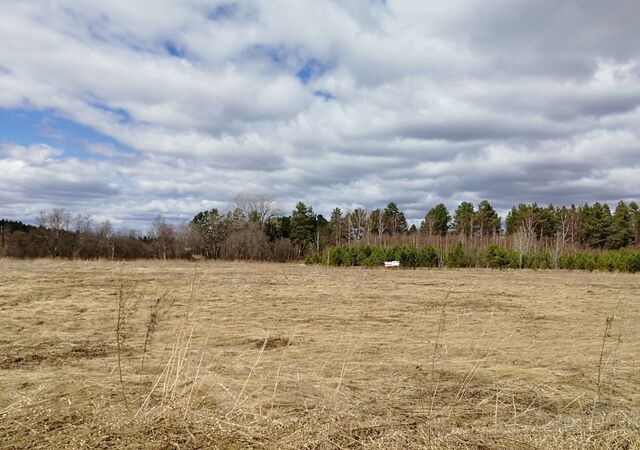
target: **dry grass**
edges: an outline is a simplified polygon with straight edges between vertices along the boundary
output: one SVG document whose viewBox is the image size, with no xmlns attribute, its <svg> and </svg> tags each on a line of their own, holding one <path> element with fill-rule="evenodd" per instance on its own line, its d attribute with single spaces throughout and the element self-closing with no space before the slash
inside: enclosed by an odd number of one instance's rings
<svg viewBox="0 0 640 450">
<path fill-rule="evenodd" d="M 267 264 L 159 262 L 146 261 L 123 263 L 0 260 L 0 446 L 4 448 L 315 448 L 483 448 L 527 449 L 532 448 L 640 448 L 640 300 L 640 278 L 635 275 L 557 272 L 448 270 L 384 271 Z"/>
</svg>

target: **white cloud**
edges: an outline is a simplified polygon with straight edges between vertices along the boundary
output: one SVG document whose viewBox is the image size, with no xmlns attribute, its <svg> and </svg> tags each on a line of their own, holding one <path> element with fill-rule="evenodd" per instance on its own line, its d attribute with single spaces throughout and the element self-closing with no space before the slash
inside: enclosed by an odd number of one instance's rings
<svg viewBox="0 0 640 450">
<path fill-rule="evenodd" d="M 196 0 L 128 1 L 0 2 L 4 7 L 0 25 L 0 107 L 45 110 L 91 128 L 135 152 L 130 155 L 108 142 L 86 142 L 86 152 L 103 159 L 67 157 L 63 150 L 35 145 L 3 147 L 0 164 L 3 171 L 1 215 L 28 217 L 37 208 L 63 206 L 136 225 L 159 211 L 182 219 L 206 205 L 226 206 L 239 191 L 275 194 L 288 209 L 300 198 L 327 214 L 333 205 L 376 207 L 393 200 L 417 213 L 440 201 L 488 198 L 505 207 L 512 201 L 567 202 L 627 198 L 640 192 L 639 164 L 640 50 L 635 37 L 640 25 L 640 6 L 631 0 L 558 5 L 550 0 L 483 4 L 462 0 L 430 5 L 403 0 L 375 1 L 243 1 L 226 3 Z M 306 65 L 309 72 L 303 81 L 295 76 Z"/>
</svg>

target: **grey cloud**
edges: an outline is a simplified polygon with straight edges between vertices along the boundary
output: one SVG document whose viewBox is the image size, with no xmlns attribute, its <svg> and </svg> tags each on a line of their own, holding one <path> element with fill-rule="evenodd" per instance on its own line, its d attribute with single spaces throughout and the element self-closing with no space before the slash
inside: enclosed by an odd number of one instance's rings
<svg viewBox="0 0 640 450">
<path fill-rule="evenodd" d="M 64 150 L 30 146 L 28 151 L 0 149 L 0 165 L 10 176 L 0 179 L 0 215 L 31 214 L 38 208 L 61 206 L 110 218 L 123 226 L 140 226 L 160 213 L 179 221 L 207 207 L 229 207 L 238 191 L 275 194 L 286 211 L 301 199 L 327 215 L 333 206 L 376 208 L 395 200 L 415 221 L 440 200 L 452 207 L 457 201 L 489 198 L 502 210 L 519 201 L 566 203 L 631 197 L 640 192 L 640 138 L 637 124 L 640 119 L 640 4 L 632 0 L 564 2 L 499 0 L 483 4 L 462 0 L 427 4 L 406 0 L 340 2 L 332 0 L 292 2 L 282 0 L 212 3 L 198 0 L 125 1 L 95 2 L 80 0 L 47 3 L 26 0 L 7 9 L 0 20 L 0 62 L 0 107 L 47 110 L 96 130 L 132 150 L 131 157 L 117 146 L 81 141 L 88 151 L 105 158 L 97 161 L 66 159 Z M 297 72 L 309 61 L 317 61 L 323 68 L 307 79 L 298 79 Z M 317 91 L 329 92 L 333 98 L 326 102 L 313 94 Z"/>
</svg>

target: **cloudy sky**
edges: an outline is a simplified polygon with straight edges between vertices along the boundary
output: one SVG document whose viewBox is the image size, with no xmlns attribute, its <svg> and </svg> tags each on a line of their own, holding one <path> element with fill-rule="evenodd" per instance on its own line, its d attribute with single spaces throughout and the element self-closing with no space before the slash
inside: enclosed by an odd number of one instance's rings
<svg viewBox="0 0 640 450">
<path fill-rule="evenodd" d="M 405 0 L 265 0 L 226 2 L 195 0 L 57 0 L 0 1 L 0 216 L 32 222 L 39 211 L 59 207 L 114 221 L 117 225 L 142 229 L 159 213 L 175 223 L 210 207 L 229 208 L 238 193 L 275 195 L 284 210 L 290 210 L 298 199 L 310 203 L 317 212 L 328 214 L 334 206 L 374 208 L 395 200 L 411 219 L 418 219 L 438 201 L 453 207 L 460 201 L 490 199 L 500 211 L 520 201 L 561 204 L 640 198 L 640 3 L 636 0 L 452 0 L 432 2 Z"/>
</svg>

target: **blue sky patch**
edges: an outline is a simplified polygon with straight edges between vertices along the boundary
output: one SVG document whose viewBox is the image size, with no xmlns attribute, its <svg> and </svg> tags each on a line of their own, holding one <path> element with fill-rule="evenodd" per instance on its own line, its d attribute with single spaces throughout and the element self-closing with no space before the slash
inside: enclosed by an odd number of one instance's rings
<svg viewBox="0 0 640 450">
<path fill-rule="evenodd" d="M 329 66 L 315 59 L 308 59 L 305 63 L 299 70 L 296 74 L 297 78 L 304 84 L 307 84 L 311 79 L 323 76 L 329 70 Z"/>
<path fill-rule="evenodd" d="M 129 124 L 133 122 L 131 115 L 124 109 L 120 108 L 114 108 L 104 104 L 100 102 L 92 101 L 94 102 L 88 102 L 90 105 L 101 110 L 109 113 L 116 118 L 118 123 L 123 124 Z"/>
<path fill-rule="evenodd" d="M 314 90 L 314 95 L 323 99 L 327 101 L 335 100 L 337 98 L 329 92 L 328 91 L 320 90 L 316 90 L 315 92 Z"/>
<path fill-rule="evenodd" d="M 186 56 L 182 48 L 177 44 L 171 41 L 165 41 L 164 44 L 164 48 L 168 54 L 174 57 L 182 59 Z"/>
<path fill-rule="evenodd" d="M 88 127 L 60 117 L 50 111 L 40 111 L 20 109 L 10 109 L 0 108 L 0 142 L 25 146 L 37 144 L 44 144 L 64 150 L 66 157 L 73 157 L 81 159 L 96 159 L 101 158 L 85 149 L 89 144 L 104 144 L 117 149 L 124 148 L 117 141 Z"/>
</svg>

